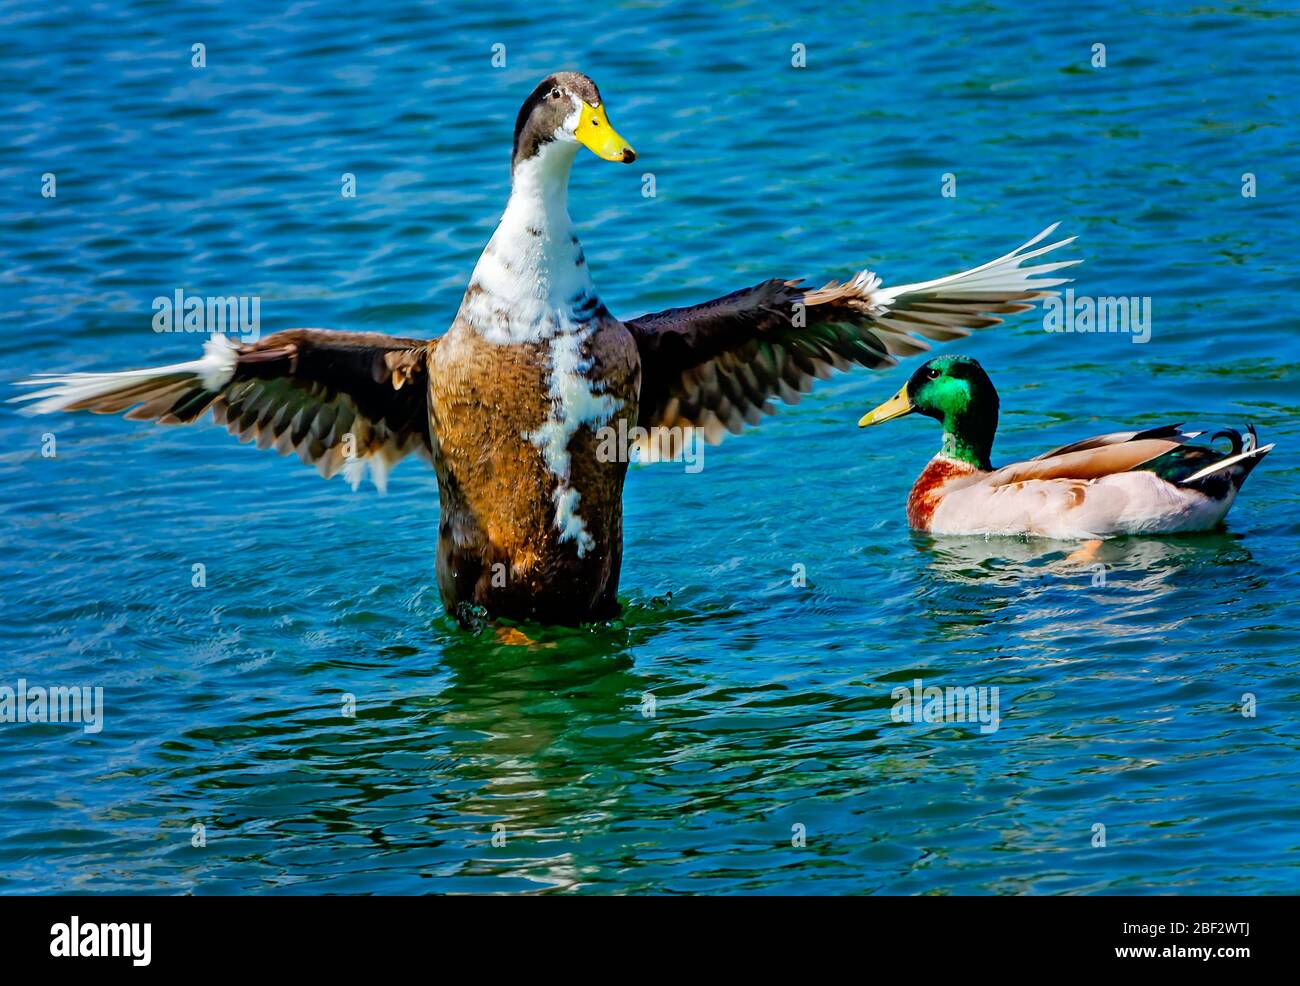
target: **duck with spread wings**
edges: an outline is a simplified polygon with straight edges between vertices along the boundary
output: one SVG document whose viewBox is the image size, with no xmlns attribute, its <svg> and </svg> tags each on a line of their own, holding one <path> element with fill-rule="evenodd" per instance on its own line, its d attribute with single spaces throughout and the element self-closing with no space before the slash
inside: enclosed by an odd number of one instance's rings
<svg viewBox="0 0 1300 986">
<path fill-rule="evenodd" d="M 615 615 L 622 554 L 622 494 L 628 456 L 601 454 L 601 429 L 698 436 L 713 444 L 774 412 L 774 398 L 791 404 L 834 369 L 880 368 L 1019 311 L 1063 279 L 1052 275 L 1074 261 L 1033 262 L 1071 240 L 1046 243 L 1053 226 L 1011 253 L 961 274 L 890 288 L 869 271 L 811 290 L 795 280 L 773 279 L 705 303 L 620 321 L 600 301 L 567 209 L 570 166 L 583 145 L 605 161 L 634 162 L 636 154 L 611 126 L 595 83 L 576 72 L 547 77 L 526 99 L 516 121 L 512 160 L 512 190 L 501 221 L 478 261 L 450 329 L 433 340 L 309 329 L 281 331 L 249 345 L 214 335 L 198 360 L 147 370 L 38 376 L 20 398 L 33 413 L 85 410 L 173 424 L 193 423 L 207 413 L 242 440 L 296 455 L 327 478 L 342 471 L 356 483 L 366 469 L 381 489 L 393 464 L 413 453 L 433 465 L 439 483 L 440 517 L 436 570 L 442 600 L 452 615 L 476 606 L 494 617 L 577 624 Z"/>
</svg>

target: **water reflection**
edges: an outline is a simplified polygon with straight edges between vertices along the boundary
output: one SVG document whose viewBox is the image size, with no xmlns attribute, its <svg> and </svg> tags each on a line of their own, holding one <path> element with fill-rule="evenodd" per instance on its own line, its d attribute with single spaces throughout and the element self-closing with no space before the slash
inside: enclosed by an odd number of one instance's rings
<svg viewBox="0 0 1300 986">
<path fill-rule="evenodd" d="M 1046 574 L 1100 588 L 1116 580 L 1133 589 L 1156 591 L 1175 573 L 1188 569 L 1252 563 L 1253 559 L 1242 538 L 1225 530 L 1192 535 L 1118 538 L 1084 544 L 1036 538 L 935 536 L 913 532 L 912 545 L 927 561 L 930 572 L 947 581 L 965 584 L 1012 586 L 1041 580 Z"/>
<path fill-rule="evenodd" d="M 1154 538 L 1126 538 L 1080 543 L 1041 539 L 911 536 L 921 566 L 917 575 L 919 600 L 926 618 L 920 622 L 923 635 L 946 644 L 963 641 L 988 643 L 987 632 L 992 625 L 1015 628 L 1014 644 L 1003 630 L 999 650 L 1051 663 L 1075 660 L 1082 648 L 1107 642 L 1163 641 L 1196 610 L 1169 606 L 1170 595 L 1202 589 L 1202 585 L 1240 576 L 1240 567 L 1254 565 L 1254 559 L 1241 537 L 1224 531 L 1203 534 Z"/>
<path fill-rule="evenodd" d="M 576 629 L 523 626 L 518 629 L 529 643 L 500 643 L 502 635 L 488 627 L 479 635 L 457 631 L 444 642 L 438 659 L 450 676 L 437 698 L 437 725 L 452 758 L 462 765 L 455 776 L 462 786 L 455 810 L 468 823 L 505 839 L 505 846 L 493 846 L 486 837 L 482 854 L 467 863 L 462 875 L 513 876 L 547 887 L 564 888 L 596 878 L 593 869 L 583 865 L 579 845 L 584 834 L 603 830 L 633 812 L 630 788 L 642 779 L 642 765 L 672 756 L 653 716 L 643 714 L 644 697 L 656 691 L 656 678 L 636 672 L 632 649 L 637 641 L 657 634 L 669 621 L 642 608 L 633 608 L 626 623 Z"/>
</svg>

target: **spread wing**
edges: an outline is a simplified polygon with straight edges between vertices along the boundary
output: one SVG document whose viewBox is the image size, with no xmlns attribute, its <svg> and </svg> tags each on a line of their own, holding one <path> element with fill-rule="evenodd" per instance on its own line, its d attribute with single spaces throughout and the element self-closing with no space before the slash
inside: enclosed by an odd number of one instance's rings
<svg viewBox="0 0 1300 986">
<path fill-rule="evenodd" d="M 1073 242 L 1073 237 L 1033 249 L 1057 228 L 1053 225 L 1013 252 L 974 269 L 930 281 L 887 288 L 875 274 L 864 270 L 846 283 L 831 282 L 816 290 L 802 288 L 799 281 L 771 280 L 703 304 L 645 315 L 625 323 L 637 341 L 643 366 L 639 424 L 645 428 L 699 428 L 711 445 L 774 412 L 771 397 L 794 405 L 819 377 L 857 365 L 878 369 L 930 348 L 927 340 L 946 341 L 1003 321 L 999 316 L 1024 311 L 1066 278 L 1042 277 L 1080 261 L 1065 261 L 1022 266 L 1028 261 Z"/>
<path fill-rule="evenodd" d="M 126 412 L 125 417 L 178 425 L 194 422 L 211 409 L 214 418 L 242 441 L 256 441 L 258 448 L 274 448 L 282 455 L 292 451 L 327 478 L 343 469 L 356 487 L 367 464 L 376 485 L 383 489 L 391 466 L 413 451 L 431 460 L 427 410 L 427 357 L 434 342 L 377 334 L 298 329 L 276 333 L 254 344 L 238 345 L 225 336 L 215 336 L 204 345 L 204 356 L 196 361 L 136 371 L 39 375 L 18 385 L 34 389 L 12 400 L 26 402 L 26 413 L 83 410 L 101 413 Z"/>
</svg>

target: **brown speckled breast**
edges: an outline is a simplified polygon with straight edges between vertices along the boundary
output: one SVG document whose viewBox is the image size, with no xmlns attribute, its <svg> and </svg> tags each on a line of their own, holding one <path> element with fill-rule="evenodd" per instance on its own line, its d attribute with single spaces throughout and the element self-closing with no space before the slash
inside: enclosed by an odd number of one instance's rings
<svg viewBox="0 0 1300 986">
<path fill-rule="evenodd" d="M 597 434 L 584 425 L 569 440 L 569 486 L 581 494 L 578 510 L 595 545 L 580 558 L 575 540 L 561 540 L 553 497 L 557 482 L 538 447 L 528 438 L 552 413 L 549 341 L 502 345 L 489 343 L 458 319 L 434 352 L 429 371 L 429 402 L 441 512 L 437 561 L 438 587 L 449 614 L 458 615 L 465 604 L 485 607 L 492 616 L 557 623 L 575 623 L 615 616 L 622 547 L 622 491 L 627 463 L 597 461 Z M 581 352 L 592 363 L 586 375 L 623 403 L 608 423 L 617 429 L 620 417 L 635 427 L 640 379 L 639 355 L 630 333 L 613 317 L 603 317 Z"/>
</svg>

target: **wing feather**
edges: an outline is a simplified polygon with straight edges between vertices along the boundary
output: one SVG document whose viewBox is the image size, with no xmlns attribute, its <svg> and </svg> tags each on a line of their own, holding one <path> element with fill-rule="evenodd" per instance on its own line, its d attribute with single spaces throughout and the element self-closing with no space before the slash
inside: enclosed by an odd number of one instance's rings
<svg viewBox="0 0 1300 986">
<path fill-rule="evenodd" d="M 773 398 L 792 405 L 818 381 L 856 365 L 875 369 L 894 365 L 898 359 L 928 351 L 931 341 L 949 341 L 1002 322 L 1000 316 L 1022 312 L 1067 278 L 1049 276 L 1080 261 L 1023 264 L 1072 243 L 1073 237 L 1038 246 L 1056 230 L 1055 224 L 1015 250 L 976 268 L 929 281 L 885 289 L 877 275 L 864 270 L 843 284 L 832 281 L 813 291 L 803 288 L 800 281 L 773 279 L 699 305 L 648 314 L 626 323 L 637 342 L 643 364 L 639 424 L 645 428 L 699 428 L 711 442 L 774 413 Z"/>
<path fill-rule="evenodd" d="M 72 410 L 125 414 L 125 418 L 171 424 L 190 424 L 211 410 L 214 420 L 242 441 L 286 455 L 292 452 L 328 478 L 349 464 L 369 465 L 372 477 L 381 489 L 391 465 L 413 452 L 431 461 L 432 451 L 427 409 L 427 360 L 434 342 L 369 333 L 351 333 L 299 329 L 277 333 L 251 345 L 237 345 L 222 335 L 210 339 L 200 360 L 149 370 L 38 376 L 19 384 L 32 389 L 13 400 L 25 402 L 28 414 Z M 355 487 L 363 469 L 351 470 Z"/>
</svg>

